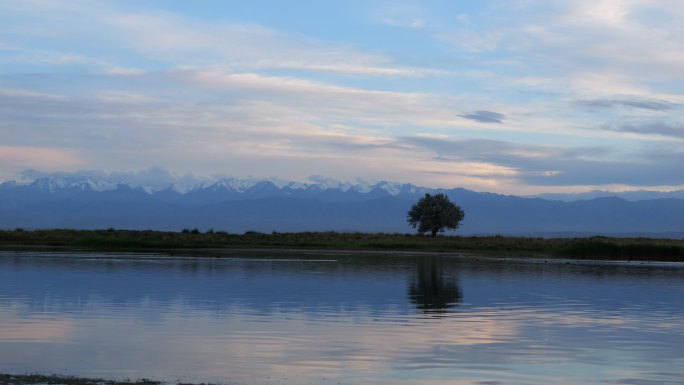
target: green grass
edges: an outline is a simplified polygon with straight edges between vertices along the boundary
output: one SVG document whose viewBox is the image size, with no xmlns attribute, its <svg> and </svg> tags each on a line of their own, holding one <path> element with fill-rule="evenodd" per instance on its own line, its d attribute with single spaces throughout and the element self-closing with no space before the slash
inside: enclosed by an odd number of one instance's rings
<svg viewBox="0 0 684 385">
<path fill-rule="evenodd" d="M 407 234 L 314 232 L 284 233 L 263 233 L 251 231 L 241 234 L 231 234 L 223 232 L 187 230 L 181 232 L 112 230 L 78 230 L 58 229 L 29 231 L 19 229 L 0 232 L 0 248 L 35 247 L 66 247 L 93 250 L 195 249 L 218 248 L 295 248 L 361 250 L 431 251 L 437 252 L 460 251 L 478 251 L 520 253 L 580 259 L 600 259 L 684 261 L 684 241 L 668 239 L 592 237 L 588 238 L 554 238 L 487 236 L 466 237 L 460 236 L 440 236 L 433 238 L 426 236 Z"/>
</svg>

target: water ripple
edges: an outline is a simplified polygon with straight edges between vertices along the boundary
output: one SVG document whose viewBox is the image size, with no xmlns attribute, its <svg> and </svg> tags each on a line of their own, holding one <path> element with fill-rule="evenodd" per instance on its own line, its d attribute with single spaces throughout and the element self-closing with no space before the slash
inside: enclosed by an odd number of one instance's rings
<svg viewBox="0 0 684 385">
<path fill-rule="evenodd" d="M 393 259 L 393 264 L 375 262 L 367 257 L 340 257 L 187 259 L 133 254 L 115 255 L 50 253 L 46 255 L 4 254 L 0 257 L 0 371 L 60 373 L 64 374 L 252 384 L 348 383 L 396 384 L 430 383 L 483 384 L 566 384 L 589 383 L 632 384 L 681 383 L 684 371 L 684 269 L 671 266 L 641 266 L 507 262 L 448 259 Z"/>
</svg>

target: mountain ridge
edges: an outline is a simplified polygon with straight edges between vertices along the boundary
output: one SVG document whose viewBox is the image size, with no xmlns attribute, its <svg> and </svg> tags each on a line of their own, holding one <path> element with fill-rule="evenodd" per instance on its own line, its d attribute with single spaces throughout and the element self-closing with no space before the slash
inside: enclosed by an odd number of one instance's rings
<svg viewBox="0 0 684 385">
<path fill-rule="evenodd" d="M 328 180 L 318 183 L 275 182 L 271 180 L 225 178 L 209 183 L 199 184 L 182 192 L 170 184 L 163 188 L 87 178 L 67 178 L 47 177 L 24 183 L 10 181 L 0 184 L 0 228 L 71 228 L 94 229 L 101 228 L 179 230 L 186 228 L 212 229 L 232 232 L 257 231 L 320 231 L 413 232 L 406 222 L 406 213 L 412 204 L 426 193 L 443 193 L 465 210 L 466 217 L 458 233 L 465 235 L 502 234 L 506 235 L 581 234 L 593 235 L 638 234 L 666 234 L 671 238 L 684 233 L 684 199 L 672 198 L 631 201 L 616 196 L 573 201 L 557 201 L 534 197 L 525 197 L 473 191 L 462 188 L 436 189 L 385 181 L 372 184 L 336 184 Z"/>
</svg>

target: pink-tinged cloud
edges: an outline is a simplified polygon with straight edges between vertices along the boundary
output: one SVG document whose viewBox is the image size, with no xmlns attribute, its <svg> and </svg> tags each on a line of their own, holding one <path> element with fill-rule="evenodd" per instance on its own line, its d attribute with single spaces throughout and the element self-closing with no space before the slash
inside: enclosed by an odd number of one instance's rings
<svg viewBox="0 0 684 385">
<path fill-rule="evenodd" d="M 84 165 L 84 163 L 74 150 L 68 149 L 22 146 L 0 146 L 0 162 L 4 167 L 21 169 L 30 168 L 37 168 L 51 170 L 61 170 Z"/>
</svg>

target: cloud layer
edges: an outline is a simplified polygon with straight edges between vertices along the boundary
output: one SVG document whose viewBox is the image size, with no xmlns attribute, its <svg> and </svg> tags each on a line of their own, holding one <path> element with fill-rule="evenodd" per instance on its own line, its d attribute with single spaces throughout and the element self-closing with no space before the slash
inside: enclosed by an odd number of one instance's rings
<svg viewBox="0 0 684 385">
<path fill-rule="evenodd" d="M 684 14 L 676 1 L 498 1 L 470 4 L 418 2 L 400 7 L 391 2 L 338 4 L 325 11 L 312 8 L 304 15 L 262 2 L 225 9 L 220 5 L 142 5 L 137 2 L 53 2 L 8 0 L 0 5 L 0 159 L 0 180 L 15 178 L 26 168 L 48 171 L 94 169 L 115 172 L 161 166 L 180 174 L 253 176 L 303 180 L 310 175 L 325 175 L 340 179 L 390 179 L 430 186 L 463 187 L 502 192 L 581 191 L 593 188 L 673 188 L 684 185 L 680 170 L 684 121 L 680 118 L 684 101 L 684 37 L 679 21 Z M 268 7 L 286 14 L 271 15 Z"/>
</svg>

